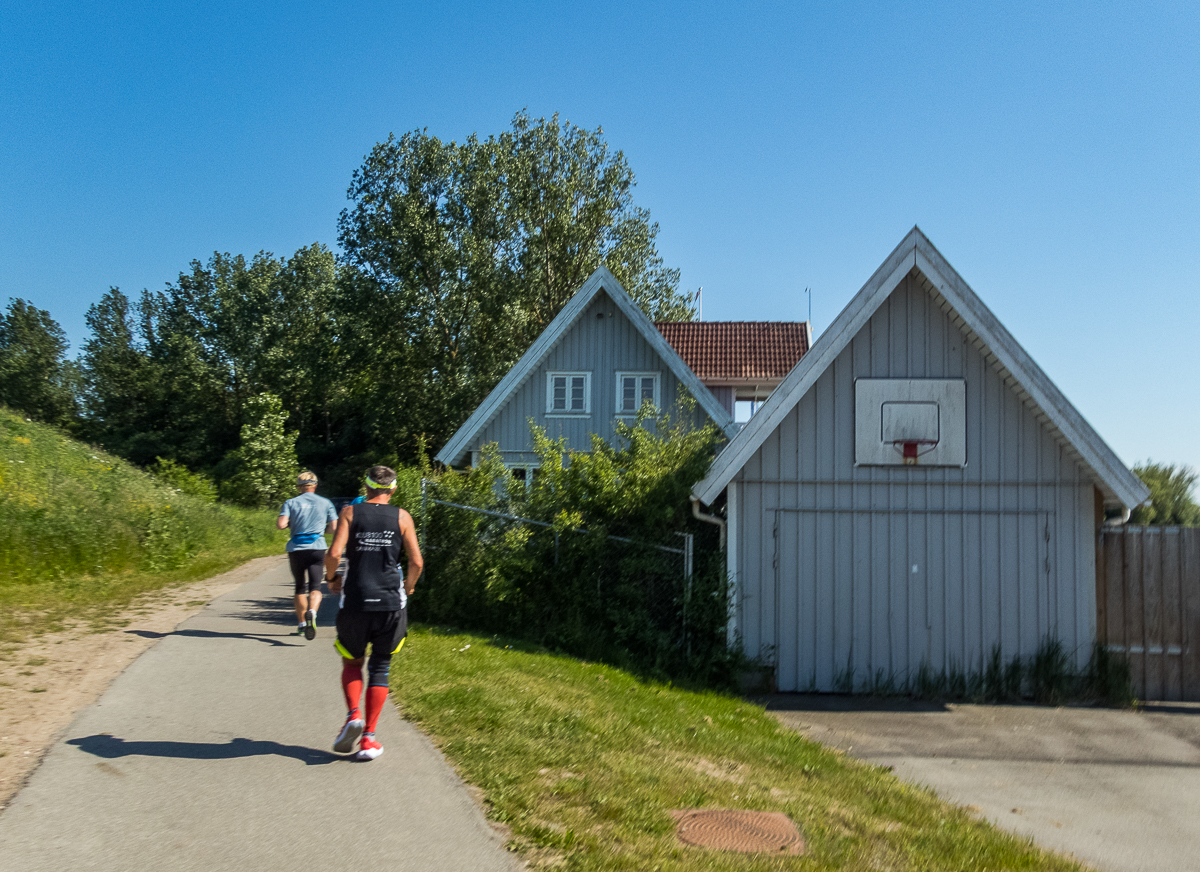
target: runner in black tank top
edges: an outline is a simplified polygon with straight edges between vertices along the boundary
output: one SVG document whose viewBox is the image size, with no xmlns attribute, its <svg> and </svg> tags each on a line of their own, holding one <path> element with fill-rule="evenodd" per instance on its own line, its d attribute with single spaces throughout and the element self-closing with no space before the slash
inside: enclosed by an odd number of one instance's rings
<svg viewBox="0 0 1200 872">
<path fill-rule="evenodd" d="M 365 502 L 354 507 L 347 545 L 348 559 L 347 575 L 343 582 L 345 595 L 343 608 L 352 611 L 394 611 L 404 608 L 406 598 L 402 589 L 403 577 L 400 566 L 400 557 L 403 549 L 402 532 L 400 525 L 400 508 L 389 505 Z"/>
<path fill-rule="evenodd" d="M 386 699 L 391 658 L 402 646 L 407 630 L 406 597 L 412 593 L 423 566 L 412 519 L 407 511 L 387 504 L 397 484 L 395 471 L 378 465 L 367 472 L 367 501 L 342 509 L 334 541 L 326 556 L 326 576 L 332 593 L 345 592 L 344 603 L 338 615 L 336 648 L 343 658 L 342 685 L 350 712 L 333 746 L 336 753 L 350 753 L 361 735 L 358 759 L 371 760 L 383 752 L 375 737 L 376 725 Z M 369 644 L 371 648 L 365 704 L 365 722 L 359 711 L 363 688 L 362 664 Z M 334 574 L 344 551 L 349 559 L 345 580 Z M 407 557 L 407 571 L 401 571 L 401 552 Z"/>
</svg>

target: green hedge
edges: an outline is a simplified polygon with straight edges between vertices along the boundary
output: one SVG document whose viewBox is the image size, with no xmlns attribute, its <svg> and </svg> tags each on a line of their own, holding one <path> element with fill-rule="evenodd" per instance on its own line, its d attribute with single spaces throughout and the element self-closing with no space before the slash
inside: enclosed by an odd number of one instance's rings
<svg viewBox="0 0 1200 872">
<path fill-rule="evenodd" d="M 535 429 L 535 443 L 541 467 L 529 490 L 511 478 L 493 449 L 484 452 L 481 463 L 467 472 L 448 472 L 429 483 L 427 497 L 540 521 L 547 527 L 467 511 L 427 501 L 423 513 L 414 499 L 425 550 L 426 579 L 412 606 L 413 619 L 513 636 L 589 659 L 600 660 L 659 677 L 720 684 L 728 680 L 735 658 L 725 647 L 727 589 L 716 528 L 691 517 L 689 491 L 710 464 L 718 434 L 714 427 L 697 429 L 646 415 L 636 424 L 620 428 L 618 449 L 596 438 L 589 453 L 572 452 Z M 687 580 L 682 556 L 656 547 L 683 548 L 680 532 L 694 535 L 694 571 Z"/>
</svg>

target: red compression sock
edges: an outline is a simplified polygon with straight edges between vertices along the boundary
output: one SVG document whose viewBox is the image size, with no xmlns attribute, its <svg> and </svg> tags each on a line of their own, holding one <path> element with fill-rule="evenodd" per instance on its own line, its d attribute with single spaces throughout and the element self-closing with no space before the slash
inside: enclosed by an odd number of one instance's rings
<svg viewBox="0 0 1200 872">
<path fill-rule="evenodd" d="M 366 723 L 365 732 L 374 734 L 378 720 L 388 695 L 388 687 L 373 685 L 367 687 L 366 698 Z"/>
<path fill-rule="evenodd" d="M 359 711 L 363 685 L 361 665 L 356 665 L 346 662 L 343 667 L 341 682 L 347 703 L 348 710 L 353 713 Z"/>
</svg>

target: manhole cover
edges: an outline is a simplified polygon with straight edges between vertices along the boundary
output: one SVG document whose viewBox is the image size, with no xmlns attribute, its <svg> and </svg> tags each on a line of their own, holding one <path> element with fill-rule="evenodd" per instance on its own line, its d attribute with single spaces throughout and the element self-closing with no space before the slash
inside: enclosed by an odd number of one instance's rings
<svg viewBox="0 0 1200 872">
<path fill-rule="evenodd" d="M 750 853 L 801 854 L 804 850 L 804 840 L 796 826 L 785 813 L 713 809 L 709 810 L 691 809 L 670 812 L 677 822 L 677 836 L 683 843 L 704 847 Z"/>
</svg>

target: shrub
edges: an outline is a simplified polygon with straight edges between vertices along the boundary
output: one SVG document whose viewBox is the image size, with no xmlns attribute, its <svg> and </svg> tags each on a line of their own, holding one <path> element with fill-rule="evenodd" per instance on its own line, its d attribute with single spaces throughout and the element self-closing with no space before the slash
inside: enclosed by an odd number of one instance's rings
<svg viewBox="0 0 1200 872">
<path fill-rule="evenodd" d="M 573 452 L 534 426 L 534 447 L 541 465 L 529 488 L 512 478 L 493 446 L 483 452 L 481 463 L 466 472 L 447 472 L 430 485 L 429 495 L 441 501 L 483 509 L 488 515 L 427 501 L 422 525 L 427 569 L 424 593 L 414 599 L 413 616 L 417 619 L 512 635 L 589 659 L 602 660 L 655 675 L 709 682 L 730 680 L 734 660 L 726 650 L 727 586 L 715 528 L 690 516 L 690 487 L 707 472 L 719 434 L 715 427 L 693 428 L 686 424 L 688 410 L 683 406 L 674 417 L 653 415 L 647 407 L 633 424 L 618 424 L 617 448 L 595 437 L 590 452 Z M 682 532 L 695 541 L 692 578 L 685 576 Z"/>
</svg>

